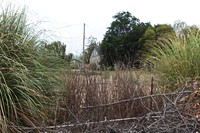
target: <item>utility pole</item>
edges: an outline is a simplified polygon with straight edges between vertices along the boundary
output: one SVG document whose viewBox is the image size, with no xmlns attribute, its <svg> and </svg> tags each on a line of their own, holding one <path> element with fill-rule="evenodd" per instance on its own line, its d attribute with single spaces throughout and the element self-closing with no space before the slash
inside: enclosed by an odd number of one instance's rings
<svg viewBox="0 0 200 133">
<path fill-rule="evenodd" d="M 84 22 L 83 29 L 83 69 L 84 67 L 84 58 L 85 60 L 84 56 L 85 44 L 85 24 Z"/>
</svg>

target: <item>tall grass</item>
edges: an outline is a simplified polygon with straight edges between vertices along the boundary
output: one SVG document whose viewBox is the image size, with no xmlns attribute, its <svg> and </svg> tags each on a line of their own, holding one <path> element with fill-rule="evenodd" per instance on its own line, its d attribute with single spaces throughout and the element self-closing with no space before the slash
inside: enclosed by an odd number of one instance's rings
<svg viewBox="0 0 200 133">
<path fill-rule="evenodd" d="M 96 121 L 100 121 L 105 119 L 106 116 L 108 119 L 112 119 L 134 117 L 143 115 L 147 111 L 143 105 L 148 106 L 149 102 L 144 100 L 142 102 L 138 100 L 134 102 L 130 101 L 130 102 L 113 105 L 111 105 L 104 107 L 99 107 L 84 109 L 84 107 L 91 106 L 96 106 L 125 100 L 142 96 L 149 94 L 149 87 L 151 83 L 151 79 L 149 75 L 145 80 L 141 81 L 142 75 L 143 72 L 139 72 L 131 71 L 127 69 L 122 71 L 121 69 L 112 72 L 109 76 L 105 76 L 104 73 L 99 71 L 95 73 L 90 71 L 89 72 L 71 71 L 66 75 L 67 87 L 66 103 L 62 106 L 64 107 L 66 112 L 60 111 L 59 117 L 60 116 L 59 120 L 74 122 Z M 142 82 L 145 83 L 145 84 L 140 83 Z"/>
<path fill-rule="evenodd" d="M 194 27 L 189 27 L 183 30 L 179 35 L 162 38 L 154 45 L 153 44 L 154 48 L 151 50 L 151 54 L 148 59 L 148 60 L 154 64 L 154 69 L 157 76 L 161 84 L 168 88 L 169 90 L 173 90 L 178 88 L 179 87 L 183 87 L 186 81 L 189 80 L 195 80 L 199 79 L 200 73 L 200 32 L 198 27 L 192 26 Z"/>
<path fill-rule="evenodd" d="M 21 130 L 17 126 L 21 125 L 26 126 L 31 126 L 33 127 L 39 124 L 45 119 L 44 106 L 47 101 L 47 97 L 45 96 L 53 87 L 56 82 L 53 76 L 52 71 L 45 66 L 42 62 L 44 59 L 43 53 L 41 53 L 41 49 L 40 44 L 41 44 L 40 33 L 35 31 L 35 26 L 27 23 L 26 13 L 26 9 L 17 9 L 12 6 L 7 6 L 7 8 L 2 9 L 0 12 L 0 132 L 16 132 Z"/>
</svg>

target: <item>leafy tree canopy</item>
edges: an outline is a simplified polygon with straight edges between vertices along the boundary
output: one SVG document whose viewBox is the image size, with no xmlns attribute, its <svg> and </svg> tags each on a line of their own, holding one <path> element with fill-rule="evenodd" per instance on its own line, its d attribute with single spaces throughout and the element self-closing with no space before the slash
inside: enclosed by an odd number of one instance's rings
<svg viewBox="0 0 200 133">
<path fill-rule="evenodd" d="M 50 67 L 56 67 L 56 66 L 61 68 L 61 67 L 65 68 L 72 60 L 73 59 L 73 55 L 72 53 L 66 54 L 66 45 L 60 41 L 56 41 L 49 43 L 45 43 L 44 47 L 42 48 L 44 49 L 43 52 L 43 59 L 46 59 L 46 61 L 43 61 L 43 65 Z"/>
<path fill-rule="evenodd" d="M 65 44 L 60 42 L 61 41 L 55 41 L 49 44 L 46 44 L 45 47 L 46 49 L 52 52 L 60 57 L 64 59 L 65 58 L 66 46 Z"/>
<path fill-rule="evenodd" d="M 142 55 L 146 55 L 151 49 L 152 48 L 153 48 L 155 43 L 160 39 L 164 37 L 165 38 L 169 37 L 167 36 L 175 35 L 175 33 L 173 27 L 171 25 L 163 24 L 158 24 L 147 28 L 142 37 L 141 40 L 144 45 L 143 50 L 142 50 L 144 54 Z"/>
<path fill-rule="evenodd" d="M 180 32 L 185 28 L 189 26 L 184 22 L 180 20 L 176 20 L 174 23 L 173 28 L 177 35 L 181 33 Z"/>
<path fill-rule="evenodd" d="M 111 25 L 108 29 L 101 44 L 100 45 L 102 52 L 103 56 L 102 63 L 107 66 L 113 66 L 115 62 L 121 61 L 125 64 L 132 63 L 136 61 L 139 57 L 141 49 L 142 49 L 143 45 L 140 39 L 143 35 L 147 28 L 151 26 L 150 23 L 146 23 L 140 22 L 140 20 L 134 16 L 132 16 L 130 12 L 120 12 L 113 16 L 114 20 L 111 24 Z"/>
<path fill-rule="evenodd" d="M 157 24 L 156 26 L 155 24 L 153 28 L 153 26 L 148 28 L 147 29 L 143 35 L 142 40 L 146 43 L 152 43 L 152 42 L 157 40 L 158 38 L 168 35 L 174 34 L 174 30 L 172 26 L 171 25 L 163 24 Z"/>
</svg>

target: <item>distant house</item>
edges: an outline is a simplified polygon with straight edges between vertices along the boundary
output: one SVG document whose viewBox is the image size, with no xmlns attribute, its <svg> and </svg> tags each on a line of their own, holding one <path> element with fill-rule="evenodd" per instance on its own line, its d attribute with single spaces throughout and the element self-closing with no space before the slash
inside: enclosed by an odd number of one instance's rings
<svg viewBox="0 0 200 133">
<path fill-rule="evenodd" d="M 90 58 L 90 64 L 96 64 L 98 67 L 101 60 L 101 51 L 99 46 L 96 46 L 93 50 L 91 55 Z"/>
</svg>

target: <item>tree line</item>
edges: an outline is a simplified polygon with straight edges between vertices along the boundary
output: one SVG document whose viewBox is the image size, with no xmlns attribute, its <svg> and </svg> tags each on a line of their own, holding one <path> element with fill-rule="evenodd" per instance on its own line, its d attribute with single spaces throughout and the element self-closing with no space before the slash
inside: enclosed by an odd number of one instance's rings
<svg viewBox="0 0 200 133">
<path fill-rule="evenodd" d="M 159 24 L 153 25 L 149 22 L 142 22 L 137 18 L 127 11 L 122 11 L 113 16 L 113 20 L 110 26 L 108 27 L 103 39 L 101 42 L 97 42 L 97 38 L 90 36 L 88 39 L 88 46 L 85 50 L 83 55 L 79 58 L 87 64 L 91 63 L 90 62 L 90 57 L 94 48 L 98 46 L 101 50 L 101 60 L 100 65 L 107 67 L 113 67 L 115 63 L 120 62 L 126 65 L 135 66 L 139 66 L 145 60 L 146 56 L 151 49 L 154 45 L 154 43 L 158 42 L 162 38 L 167 38 L 168 36 L 172 36 L 177 34 L 182 31 L 183 28 L 187 27 L 186 23 L 179 20 L 175 22 L 173 26 L 169 24 Z M 59 41 L 55 41 L 45 46 L 48 50 L 54 53 L 60 57 L 68 62 L 72 61 L 73 55 L 71 52 L 67 56 L 65 50 L 67 46 Z"/>
<path fill-rule="evenodd" d="M 113 21 L 109 27 L 108 27 L 103 39 L 102 42 L 98 43 L 97 42 L 95 38 L 93 38 L 89 46 L 85 51 L 85 55 L 84 55 L 86 64 L 87 63 L 89 63 L 89 58 L 92 53 L 92 51 L 94 47 L 99 46 L 101 50 L 101 65 L 112 67 L 115 63 L 120 62 L 126 65 L 134 66 L 136 65 L 140 65 L 141 62 L 145 59 L 146 55 L 154 45 L 153 44 L 159 40 L 161 38 L 171 36 L 176 34 L 181 31 L 180 30 L 186 26 L 186 23 L 181 21 L 175 21 L 174 25 L 172 26 L 169 24 L 159 24 L 153 25 L 152 26 L 150 22 L 145 23 L 140 21 L 139 19 L 134 16 L 129 12 L 122 11 L 113 16 Z"/>
</svg>

